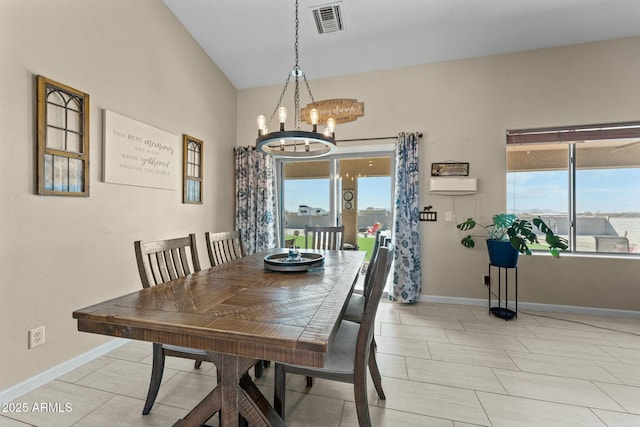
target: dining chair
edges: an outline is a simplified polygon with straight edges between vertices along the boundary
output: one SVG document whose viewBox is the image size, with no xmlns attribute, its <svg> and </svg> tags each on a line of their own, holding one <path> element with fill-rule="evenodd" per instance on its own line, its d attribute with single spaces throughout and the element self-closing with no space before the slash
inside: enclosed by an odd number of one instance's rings
<svg viewBox="0 0 640 427">
<path fill-rule="evenodd" d="M 205 237 L 210 263 L 213 267 L 247 256 L 243 241 L 243 234 L 242 230 L 234 230 L 236 231 L 220 232 L 213 233 L 211 232 L 206 232 Z M 270 366 L 270 361 L 259 361 L 254 367 L 254 374 L 256 378 L 260 378 L 263 374 L 263 368 Z"/>
<path fill-rule="evenodd" d="M 392 263 L 394 248 L 392 244 L 379 249 L 378 258 L 373 274 L 373 281 L 364 315 L 360 324 L 345 320 L 341 321 L 334 340 L 325 358 L 324 367 L 313 367 L 292 365 L 279 363 L 275 363 L 274 398 L 274 408 L 285 420 L 286 388 L 286 374 L 291 373 L 353 384 L 355 401 L 359 425 L 363 427 L 370 427 L 371 423 L 368 406 L 367 389 L 367 367 L 369 368 L 378 396 L 382 400 L 386 399 L 382 388 L 381 377 L 376 361 L 373 340 L 376 313 Z"/>
<path fill-rule="evenodd" d="M 387 237 L 381 234 L 380 230 L 377 230 L 371 256 L 364 278 L 362 291 L 357 293 L 355 289 L 351 295 L 344 313 L 342 319 L 360 323 L 363 316 L 368 294 L 369 294 L 372 283 L 372 273 L 375 269 L 378 257 L 379 248 L 382 247 L 387 246 Z"/>
<path fill-rule="evenodd" d="M 305 226 L 304 232 L 305 236 L 305 248 L 310 249 L 344 250 L 344 226 L 331 226 L 327 227 L 321 226 Z"/>
<path fill-rule="evenodd" d="M 378 250 L 380 246 L 384 245 L 385 240 L 384 236 L 381 236 L 381 230 L 377 230 L 374 237 L 374 242 L 372 246 L 372 250 L 369 262 L 365 264 L 365 267 L 363 267 L 364 275 L 362 282 L 357 283 L 355 288 L 353 292 L 356 294 L 362 294 L 364 289 L 360 288 L 361 283 L 363 285 L 370 276 L 370 267 L 373 267 L 373 262 L 376 258 Z"/>
<path fill-rule="evenodd" d="M 189 234 L 189 236 L 157 241 L 135 241 L 134 246 L 137 265 L 143 288 L 147 288 L 180 278 L 201 270 L 197 250 L 195 234 Z M 149 388 L 142 415 L 146 415 L 151 411 L 157 396 L 162 379 L 165 361 L 165 356 L 171 356 L 195 360 L 195 369 L 200 369 L 202 361 L 210 361 L 205 352 L 197 349 L 157 343 L 153 343 L 152 370 Z"/>
<path fill-rule="evenodd" d="M 214 267 L 246 256 L 246 252 L 243 241 L 243 234 L 242 230 L 235 230 L 235 231 L 211 233 L 212 232 L 205 232 L 205 238 L 210 262 L 212 267 Z"/>
<path fill-rule="evenodd" d="M 340 226 L 310 226 L 306 225 L 304 229 L 305 241 L 305 248 L 310 249 L 343 250 L 344 248 L 344 225 Z M 313 386 L 313 377 L 307 377 L 307 386 Z"/>
</svg>

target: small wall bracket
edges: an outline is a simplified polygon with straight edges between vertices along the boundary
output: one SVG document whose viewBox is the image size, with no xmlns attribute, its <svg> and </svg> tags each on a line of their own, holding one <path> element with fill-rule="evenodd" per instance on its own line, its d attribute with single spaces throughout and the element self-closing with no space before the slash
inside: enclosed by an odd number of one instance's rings
<svg viewBox="0 0 640 427">
<path fill-rule="evenodd" d="M 424 210 L 419 212 L 419 220 L 422 221 L 426 221 L 433 222 L 437 221 L 437 212 L 430 210 L 433 208 L 431 205 L 424 207 Z"/>
</svg>

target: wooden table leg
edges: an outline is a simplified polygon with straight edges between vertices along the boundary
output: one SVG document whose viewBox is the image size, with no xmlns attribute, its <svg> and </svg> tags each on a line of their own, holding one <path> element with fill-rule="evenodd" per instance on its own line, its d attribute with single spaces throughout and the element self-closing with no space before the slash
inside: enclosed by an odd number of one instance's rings
<svg viewBox="0 0 640 427">
<path fill-rule="evenodd" d="M 239 357 L 234 355 L 222 354 L 222 360 L 220 376 L 221 378 L 222 396 L 221 427 L 233 427 L 238 426 L 239 420 L 239 404 L 238 385 L 242 372 L 239 372 Z"/>
<path fill-rule="evenodd" d="M 271 427 L 278 426 L 286 427 L 285 423 L 258 388 L 253 382 L 249 376 L 243 376 L 240 382 L 240 386 L 248 404 L 242 406 L 241 411 L 242 415 L 247 419 L 252 426 L 258 426 L 262 425 Z"/>
<path fill-rule="evenodd" d="M 200 427 L 217 412 L 220 410 L 222 401 L 221 397 L 222 393 L 220 386 L 218 386 L 210 393 L 193 409 L 185 417 L 174 424 L 174 427 Z"/>
<path fill-rule="evenodd" d="M 202 425 L 218 411 L 221 411 L 221 427 L 238 427 L 240 414 L 254 427 L 262 427 L 285 426 L 284 422 L 277 414 L 246 373 L 258 360 L 228 354 L 214 353 L 207 352 L 208 356 L 216 365 L 220 379 L 218 386 L 208 395 L 183 419 L 177 422 L 174 426 L 185 427 L 198 427 Z"/>
</svg>

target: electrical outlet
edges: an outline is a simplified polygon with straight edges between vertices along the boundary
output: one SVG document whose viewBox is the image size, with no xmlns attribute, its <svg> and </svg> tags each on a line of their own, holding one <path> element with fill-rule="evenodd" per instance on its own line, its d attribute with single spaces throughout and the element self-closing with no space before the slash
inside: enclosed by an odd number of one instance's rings
<svg viewBox="0 0 640 427">
<path fill-rule="evenodd" d="M 42 326 L 29 330 L 28 335 L 28 348 L 30 349 L 36 347 L 45 343 L 45 326 Z"/>
<path fill-rule="evenodd" d="M 483 274 L 482 277 L 482 283 L 487 286 L 491 285 L 490 284 L 490 276 L 486 274 Z"/>
</svg>

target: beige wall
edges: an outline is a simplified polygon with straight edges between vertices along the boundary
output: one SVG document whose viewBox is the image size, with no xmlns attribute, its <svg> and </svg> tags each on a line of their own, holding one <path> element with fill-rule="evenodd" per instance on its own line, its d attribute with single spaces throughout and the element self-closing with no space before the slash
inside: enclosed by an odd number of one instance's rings
<svg viewBox="0 0 640 427">
<path fill-rule="evenodd" d="M 233 228 L 233 147 L 235 143 L 236 91 L 160 0 L 29 0 L 4 0 L 0 2 L 0 122 L 2 151 L 0 160 L 0 288 L 0 391 L 106 342 L 108 338 L 77 332 L 72 310 L 141 288 L 133 251 L 133 240 L 167 238 L 194 232 L 198 234 L 202 264 L 208 266 L 203 232 Z M 108 109 L 180 136 L 183 132 L 204 140 L 204 205 L 182 205 L 180 192 L 102 183 L 102 109 Z M 35 76 L 40 74 L 90 94 L 91 194 L 90 198 L 71 198 L 34 195 L 35 169 Z M 46 345 L 27 351 L 27 330 L 45 324 Z"/>
<path fill-rule="evenodd" d="M 468 298 L 486 298 L 486 289 L 481 283 L 481 274 L 486 273 L 488 260 L 485 248 L 465 249 L 458 242 L 460 238 L 454 222 L 444 222 L 444 212 L 453 209 L 459 222 L 471 216 L 486 220 L 506 207 L 505 174 L 505 133 L 507 129 L 640 120 L 640 38 L 626 39 L 450 62 L 311 81 L 315 99 L 354 98 L 365 103 L 365 116 L 336 128 L 337 139 L 377 137 L 395 135 L 401 131 L 421 131 L 425 134 L 420 147 L 421 189 L 420 207 L 431 204 L 440 214 L 438 222 L 421 224 L 423 248 L 423 295 Z M 640 260 L 591 258 L 578 256 L 563 256 L 559 261 L 546 256 L 534 256 L 522 260 L 519 269 L 519 301 L 640 311 Z M 470 174 L 479 180 L 478 196 L 453 197 L 429 195 L 427 181 L 430 163 L 449 160 L 470 162 Z M 271 112 L 280 92 L 280 85 L 239 91 L 238 106 L 237 144 L 244 145 L 255 140 L 255 116 Z M 306 70 L 311 78 L 313 70 Z"/>
<path fill-rule="evenodd" d="M 252 144 L 255 139 L 255 116 L 271 112 L 281 89 L 280 85 L 237 92 L 232 86 L 159 0 L 31 0 L 0 1 L 0 122 L 2 138 L 0 197 L 0 363 L 0 386 L 0 391 L 105 342 L 107 338 L 77 332 L 72 310 L 140 288 L 131 244 L 134 240 L 159 238 L 233 228 L 233 146 Z M 471 162 L 471 174 L 479 178 L 478 211 L 482 219 L 505 207 L 505 129 L 543 126 L 637 120 L 640 100 L 640 37 L 623 40 L 437 64 L 311 82 L 316 98 L 355 98 L 366 103 L 366 116 L 338 128 L 338 138 L 361 138 L 396 135 L 399 131 L 422 131 L 421 168 L 424 179 L 431 161 L 458 160 Z M 101 109 L 108 109 L 178 135 L 187 133 L 205 141 L 204 206 L 182 205 L 180 191 L 166 191 L 101 183 L 102 143 Z M 34 196 L 35 168 L 35 74 L 40 74 L 91 94 L 91 198 Z M 636 260 L 616 260 L 566 256 L 559 260 L 538 256 L 522 259 L 520 301 L 633 310 L 640 310 L 640 263 Z M 487 261 L 484 249 L 468 250 L 460 247 L 454 222 L 422 223 L 425 295 L 485 298 L 485 289 L 479 282 Z M 420 205 L 432 204 L 438 212 L 452 209 L 452 198 L 428 195 L 426 180 L 422 181 Z M 45 324 L 47 344 L 27 351 L 27 330 Z M 455 203 L 458 219 L 476 215 L 476 197 L 456 198 Z M 201 238 L 200 256 L 208 264 Z"/>
</svg>

